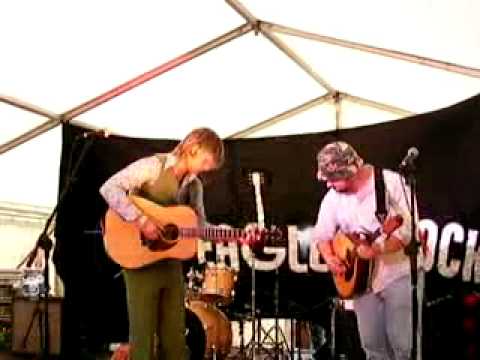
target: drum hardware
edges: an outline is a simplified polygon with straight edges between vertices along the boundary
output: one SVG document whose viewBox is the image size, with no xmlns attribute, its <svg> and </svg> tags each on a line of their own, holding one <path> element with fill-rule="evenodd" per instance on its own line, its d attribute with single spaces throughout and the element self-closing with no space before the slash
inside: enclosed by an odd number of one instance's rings
<svg viewBox="0 0 480 360">
<path fill-rule="evenodd" d="M 319 305 L 326 306 L 326 311 L 323 316 L 322 322 L 318 322 L 318 317 L 316 324 L 317 329 L 316 336 L 320 335 L 321 339 L 317 338 L 314 342 L 313 333 L 313 326 L 311 327 L 312 339 L 312 344 L 315 349 L 316 356 L 328 359 L 364 359 L 365 356 L 361 347 L 357 326 L 356 318 L 351 300 L 344 300 L 337 297 L 332 297 Z M 318 327 L 322 328 L 319 335 Z"/>
<path fill-rule="evenodd" d="M 257 319 L 256 301 L 255 294 L 256 296 L 255 265 L 256 261 L 255 256 L 252 250 L 251 278 L 251 301 L 252 337 L 249 343 L 247 344 L 246 349 L 250 349 L 251 353 L 251 358 L 255 359 L 257 346 L 256 341 L 256 317 Z M 264 211 L 261 193 L 261 173 L 256 171 L 249 174 L 249 178 L 254 188 L 255 199 L 256 203 L 257 217 L 258 228 L 265 228 L 264 215 Z M 259 329 L 261 326 L 260 322 Z M 243 358 L 243 352 L 242 355 Z"/>
<path fill-rule="evenodd" d="M 234 285 L 237 279 L 237 272 L 223 264 L 208 264 L 203 272 L 191 267 L 186 276 L 188 280 L 186 292 L 186 336 L 187 344 L 190 350 L 190 360 L 211 359 L 223 359 L 227 357 L 230 351 L 232 344 L 232 333 L 231 324 L 228 318 L 217 306 L 229 305 L 232 302 L 234 294 Z"/>
<path fill-rule="evenodd" d="M 235 294 L 234 287 L 237 279 L 237 275 L 235 270 L 223 264 L 216 265 L 208 265 L 205 271 L 204 279 L 200 293 L 200 298 L 209 303 L 220 305 L 227 305 L 231 303 Z"/>
<path fill-rule="evenodd" d="M 285 335 L 280 328 L 278 320 L 279 316 L 279 284 L 278 279 L 279 272 L 278 267 L 275 271 L 274 316 L 274 325 L 269 329 L 262 328 L 261 316 L 258 316 L 259 312 L 256 308 L 256 295 L 255 268 L 256 260 L 254 251 L 252 251 L 251 278 L 251 307 L 252 335 L 251 339 L 246 346 L 249 358 L 255 359 L 258 351 L 265 352 L 269 358 L 279 359 L 281 353 L 286 348 L 288 352 L 288 345 Z M 265 219 L 261 188 L 261 184 L 265 182 L 265 174 L 257 171 L 254 171 L 249 174 L 254 189 L 257 215 L 257 223 L 259 229 L 265 229 Z M 273 345 L 273 355 L 272 348 L 265 345 Z M 271 332 L 274 332 L 274 338 L 272 338 Z M 278 339 L 281 334 L 281 341 Z"/>
<path fill-rule="evenodd" d="M 305 357 L 310 358 L 310 350 L 311 346 L 312 338 L 310 327 L 306 320 L 301 320 L 291 319 L 292 328 L 291 326 L 292 337 L 291 350 L 290 354 L 291 358 L 304 359 Z"/>
<path fill-rule="evenodd" d="M 188 281 L 186 282 L 185 297 L 187 300 L 196 300 L 200 298 L 200 293 L 202 286 L 203 278 L 204 278 L 202 273 L 191 266 L 186 276 Z"/>
<path fill-rule="evenodd" d="M 332 358 L 333 359 L 334 359 L 336 355 L 336 318 L 337 310 L 343 310 L 343 302 L 337 298 L 333 298 L 332 300 L 331 311 L 331 317 L 330 321 L 331 327 L 331 333 L 330 354 Z"/>
<path fill-rule="evenodd" d="M 199 300 L 189 300 L 186 305 L 186 332 L 187 344 L 191 353 L 191 359 L 223 359 L 227 357 L 230 351 L 232 343 L 232 334 L 231 323 L 224 313 L 212 304 Z"/>
<path fill-rule="evenodd" d="M 277 267 L 275 270 L 274 297 L 274 317 L 275 321 L 274 325 L 275 341 L 275 359 L 279 359 L 280 351 L 286 350 L 288 354 L 289 348 L 286 339 L 285 335 L 279 326 L 279 321 L 278 323 L 279 315 L 279 270 Z M 279 342 L 279 335 L 281 335 L 282 340 Z"/>
<path fill-rule="evenodd" d="M 252 348 L 251 356 L 250 353 L 248 353 L 254 360 L 258 352 L 262 353 L 263 359 L 273 359 L 277 360 L 283 358 L 284 354 L 293 351 L 293 347 L 289 347 L 286 336 L 279 323 L 280 314 L 279 311 L 279 272 L 277 268 L 275 271 L 275 278 L 273 299 L 274 303 L 273 323 L 274 324 L 267 328 L 262 325 L 262 318 L 258 309 L 256 312 L 256 316 L 251 316 L 252 320 L 252 338 L 246 346 L 246 349 Z M 257 330 L 254 333 L 253 329 Z"/>
<path fill-rule="evenodd" d="M 343 358 L 341 357 L 346 355 L 342 353 L 338 353 L 337 344 L 338 343 L 337 336 L 337 327 L 338 329 L 337 319 L 340 315 L 346 311 L 346 305 L 350 304 L 352 300 L 343 300 L 336 297 L 332 297 L 322 304 L 322 306 L 327 305 L 328 307 L 329 315 L 328 324 L 330 325 L 329 334 L 329 341 L 327 341 L 326 336 L 326 329 L 323 330 L 323 335 L 322 344 L 312 344 L 315 346 L 323 346 L 328 342 L 328 351 L 330 360 L 331 359 Z"/>
</svg>

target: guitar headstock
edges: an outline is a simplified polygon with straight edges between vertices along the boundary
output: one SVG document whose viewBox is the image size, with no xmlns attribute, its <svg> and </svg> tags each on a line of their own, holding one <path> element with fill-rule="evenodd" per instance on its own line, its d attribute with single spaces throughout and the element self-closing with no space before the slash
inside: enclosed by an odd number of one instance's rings
<svg viewBox="0 0 480 360">
<path fill-rule="evenodd" d="M 256 170 L 251 170 L 247 172 L 248 182 L 255 188 L 259 188 L 262 186 L 260 185 L 265 185 L 267 181 L 267 177 L 265 172 L 264 171 Z"/>
</svg>

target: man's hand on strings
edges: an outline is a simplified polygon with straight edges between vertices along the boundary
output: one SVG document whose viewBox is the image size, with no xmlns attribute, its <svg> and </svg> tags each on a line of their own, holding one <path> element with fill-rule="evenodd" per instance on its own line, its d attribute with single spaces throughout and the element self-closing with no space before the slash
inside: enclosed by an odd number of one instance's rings
<svg viewBox="0 0 480 360">
<path fill-rule="evenodd" d="M 258 224 L 254 223 L 250 223 L 245 226 L 244 230 L 244 234 L 242 243 L 243 243 L 250 246 L 252 245 L 260 239 L 262 229 L 259 228 Z"/>
<path fill-rule="evenodd" d="M 244 231 L 244 236 L 241 242 L 251 247 L 253 251 L 258 251 L 263 249 L 266 236 L 268 231 L 264 228 L 260 228 L 257 223 L 250 223 L 245 226 Z"/>
<path fill-rule="evenodd" d="M 134 221 L 139 229 L 143 235 L 147 240 L 152 240 L 152 241 L 160 239 L 162 237 L 162 233 L 160 228 L 151 220 L 150 220 L 147 216 L 143 215 Z"/>
<path fill-rule="evenodd" d="M 378 255 L 379 255 L 379 251 L 376 249 L 374 245 L 369 245 L 361 244 L 356 248 L 356 252 L 360 258 L 368 260 L 372 259 Z"/>
<path fill-rule="evenodd" d="M 343 262 L 335 255 L 332 255 L 325 259 L 325 261 L 330 271 L 335 275 L 341 275 L 345 274 L 346 270 L 346 268 Z"/>
</svg>

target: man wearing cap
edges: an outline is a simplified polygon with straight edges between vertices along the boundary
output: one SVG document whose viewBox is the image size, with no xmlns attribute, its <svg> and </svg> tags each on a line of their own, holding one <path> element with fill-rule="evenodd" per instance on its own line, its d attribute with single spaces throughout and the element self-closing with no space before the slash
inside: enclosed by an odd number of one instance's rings
<svg viewBox="0 0 480 360">
<path fill-rule="evenodd" d="M 409 258 L 405 254 L 403 248 L 410 242 L 410 216 L 408 203 L 410 191 L 403 178 L 397 173 L 385 169 L 380 172 L 383 176 L 384 182 L 387 219 L 399 214 L 403 219 L 402 225 L 390 234 L 381 233 L 368 245 L 359 245 L 356 249 L 358 256 L 373 262 L 373 270 L 370 283 L 366 291 L 354 297 L 353 302 L 362 346 L 366 353 L 368 360 L 406 360 L 410 358 L 411 344 L 411 290 Z M 377 202 L 376 197 L 374 167 L 364 162 L 351 145 L 341 141 L 326 144 L 317 155 L 318 165 L 317 179 L 326 183 L 329 190 L 321 202 L 316 225 L 313 233 L 314 240 L 330 271 L 336 275 L 343 275 L 346 269 L 344 264 L 333 250 L 332 243 L 338 230 L 345 234 L 376 233 L 384 224 L 376 217 Z"/>
</svg>

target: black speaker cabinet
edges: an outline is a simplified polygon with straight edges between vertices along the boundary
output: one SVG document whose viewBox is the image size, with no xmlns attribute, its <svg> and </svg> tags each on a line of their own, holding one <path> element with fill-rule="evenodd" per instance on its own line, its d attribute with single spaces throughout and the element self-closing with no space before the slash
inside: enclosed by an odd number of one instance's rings
<svg viewBox="0 0 480 360">
<path fill-rule="evenodd" d="M 48 312 L 49 338 L 50 336 L 49 354 L 56 355 L 60 353 L 60 337 L 61 315 L 61 304 L 62 298 L 58 297 L 50 297 L 48 300 L 48 311 L 46 311 L 46 303 L 42 300 L 25 297 L 15 297 L 13 304 L 13 322 L 12 351 L 18 353 L 23 353 L 38 354 L 42 353 L 42 337 L 39 335 L 44 333 L 44 321 L 38 322 L 42 319 L 46 319 L 46 313 Z M 40 330 L 40 324 L 42 324 L 42 333 Z"/>
</svg>

